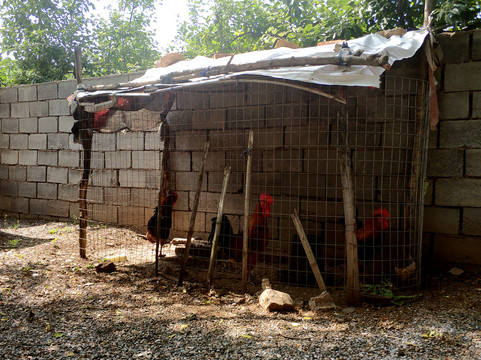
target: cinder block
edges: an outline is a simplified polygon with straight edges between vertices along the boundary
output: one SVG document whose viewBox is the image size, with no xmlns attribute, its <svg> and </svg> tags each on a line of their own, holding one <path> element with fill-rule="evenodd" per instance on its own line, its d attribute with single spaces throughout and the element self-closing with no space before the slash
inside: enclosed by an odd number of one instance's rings
<svg viewBox="0 0 481 360">
<path fill-rule="evenodd" d="M 174 171 L 191 171 L 191 154 L 187 152 L 171 152 L 170 155 L 170 166 L 173 172 Z"/>
<path fill-rule="evenodd" d="M 10 135 L 0 134 L 0 150 L 3 149 L 8 149 L 10 145 Z"/>
<path fill-rule="evenodd" d="M 44 101 L 42 102 L 30 102 L 29 105 L 29 113 L 31 117 L 46 117 L 49 115 L 48 106 L 48 102 Z"/>
<path fill-rule="evenodd" d="M 481 238 L 477 237 L 458 236 L 440 235 L 434 235 L 432 244 L 433 250 L 433 261 L 444 261 L 453 263 L 466 264 L 481 265 L 481 252 L 478 250 L 481 242 Z"/>
<path fill-rule="evenodd" d="M 273 132 L 272 130 L 265 129 L 267 130 L 262 130 L 254 131 L 254 144 L 262 144 L 264 149 L 272 149 L 281 148 L 283 145 L 283 133 L 280 131 Z"/>
<path fill-rule="evenodd" d="M 209 151 L 207 158 L 204 164 L 204 171 L 224 171 L 225 165 L 225 151 Z M 203 152 L 192 152 L 192 171 L 200 171 L 202 164 Z"/>
<path fill-rule="evenodd" d="M 477 236 L 481 235 L 481 228 L 480 224 L 481 214 L 481 208 L 463 208 L 463 213 L 462 234 L 467 235 L 473 235 Z"/>
<path fill-rule="evenodd" d="M 128 132 L 126 133 L 118 133 L 117 138 L 117 150 L 144 150 L 144 140 L 142 132 Z"/>
<path fill-rule="evenodd" d="M 37 184 L 37 198 L 40 199 L 57 199 L 57 184 L 42 183 L 38 183 L 40 184 Z"/>
<path fill-rule="evenodd" d="M 49 215 L 52 216 L 64 218 L 68 218 L 70 216 L 69 212 L 70 206 L 70 202 L 66 201 L 56 200 L 52 200 L 48 202 Z"/>
<path fill-rule="evenodd" d="M 79 184 L 81 179 L 82 179 L 82 173 L 83 171 L 79 169 L 67 169 L 69 170 L 68 172 L 69 184 L 73 185 L 77 185 Z"/>
<path fill-rule="evenodd" d="M 27 181 L 38 182 L 45 182 L 46 180 L 46 167 L 44 166 L 28 166 L 27 169 Z"/>
<path fill-rule="evenodd" d="M 475 91 L 481 89 L 481 76 L 473 76 L 473 74 L 477 74 L 481 73 L 481 62 L 469 62 L 462 64 L 457 65 L 455 64 L 448 64 L 445 69 L 444 76 L 444 88 L 446 92 L 463 91 Z"/>
<path fill-rule="evenodd" d="M 14 150 L 27 149 L 28 147 L 28 135 L 24 134 L 14 134 L 10 135 L 10 149 Z"/>
<path fill-rule="evenodd" d="M 131 189 L 127 188 L 111 187 L 107 187 L 104 189 L 105 199 L 105 203 L 111 205 L 120 205 L 124 206 L 132 204 L 131 200 L 133 196 L 131 198 Z M 137 189 L 132 189 L 133 191 Z"/>
<path fill-rule="evenodd" d="M 37 99 L 37 87 L 36 85 L 33 85 L 29 86 L 22 86 L 18 87 L 18 100 L 19 102 L 32 101 L 36 101 Z"/>
<path fill-rule="evenodd" d="M 264 128 L 266 123 L 265 107 L 260 107 L 256 106 L 254 107 L 244 107 L 240 108 L 228 109 L 226 113 L 227 129 L 251 129 Z M 219 129 L 225 129 L 223 127 Z"/>
<path fill-rule="evenodd" d="M 71 219 L 78 219 L 79 217 L 79 206 L 78 202 L 74 202 L 76 203 L 70 203 L 69 214 Z"/>
<path fill-rule="evenodd" d="M 19 131 L 19 120 L 17 119 L 2 119 L 1 126 L 2 124 L 2 133 L 18 133 Z"/>
<path fill-rule="evenodd" d="M 231 88 L 233 89 L 226 89 L 225 92 L 211 94 L 210 99 L 210 108 L 232 108 L 236 107 L 245 106 L 245 102 L 244 91 L 243 89 L 237 89 Z"/>
<path fill-rule="evenodd" d="M 68 149 L 74 151 L 79 151 L 83 150 L 83 148 L 81 144 L 75 143 L 73 141 L 73 135 L 71 134 L 69 134 L 69 140 Z"/>
<path fill-rule="evenodd" d="M 58 132 L 58 118 L 56 117 L 47 117 L 45 118 L 39 118 L 38 121 L 39 132 L 44 133 L 54 133 Z"/>
<path fill-rule="evenodd" d="M 177 172 L 175 175 L 175 186 L 177 190 L 184 191 L 195 191 L 197 187 L 198 177 L 199 174 L 194 172 Z M 207 180 L 205 174 L 202 185 L 202 191 L 207 191 Z"/>
<path fill-rule="evenodd" d="M 48 200 L 38 199 L 31 199 L 30 202 L 30 214 L 34 215 L 48 215 L 49 213 L 48 204 Z"/>
<path fill-rule="evenodd" d="M 473 60 L 481 60 L 481 29 L 477 29 L 473 31 L 473 35 L 472 52 L 472 56 Z"/>
<path fill-rule="evenodd" d="M 433 204 L 434 185 L 434 181 L 432 180 L 425 180 L 425 187 L 424 201 L 424 205 L 427 206 L 432 206 Z"/>
<path fill-rule="evenodd" d="M 37 151 L 35 150 L 20 150 L 19 153 L 19 164 L 24 165 L 37 165 Z"/>
<path fill-rule="evenodd" d="M 431 149 L 428 153 L 427 172 L 427 176 L 438 177 L 463 177 L 464 160 L 464 150 L 453 149 L 451 150 Z"/>
<path fill-rule="evenodd" d="M 0 165 L 0 180 L 8 180 L 8 178 L 9 166 L 4 165 Z"/>
<path fill-rule="evenodd" d="M 130 203 L 131 201 L 132 206 L 147 207 L 153 213 L 154 208 L 157 204 L 158 190 L 154 189 L 132 189 Z M 178 209 L 177 204 L 174 208 Z"/>
<path fill-rule="evenodd" d="M 7 195 L 12 197 L 16 197 L 18 193 L 17 190 L 18 182 L 10 181 L 2 181 L 4 182 L 0 182 L 0 193 L 3 195 Z"/>
<path fill-rule="evenodd" d="M 20 197 L 16 197 L 14 201 L 12 203 L 12 212 L 18 213 L 21 214 L 28 214 L 29 212 L 29 199 L 24 198 Z"/>
<path fill-rule="evenodd" d="M 470 37 L 468 32 L 454 32 L 450 33 L 443 33 L 436 36 L 437 39 L 443 51 L 443 63 L 446 64 L 454 63 L 457 64 L 464 63 L 469 61 L 469 37 Z"/>
<path fill-rule="evenodd" d="M 17 87 L 6 87 L 8 88 L 4 88 L 0 89 L 0 103 L 13 103 L 18 101 L 18 96 Z"/>
<path fill-rule="evenodd" d="M 303 154 L 300 150 L 267 150 L 263 152 L 263 168 L 265 172 L 302 172 L 304 159 Z"/>
<path fill-rule="evenodd" d="M 446 234 L 451 234 L 455 235 L 459 233 L 460 227 L 460 209 L 449 208 L 433 207 L 425 207 L 424 216 L 424 220 L 423 231 L 428 232 Z"/>
<path fill-rule="evenodd" d="M 58 86 L 57 82 L 52 82 L 48 83 L 38 84 L 38 100 L 44 100 L 57 99 L 58 94 L 57 90 Z"/>
<path fill-rule="evenodd" d="M 196 132 L 180 131 L 175 133 L 175 146 L 173 150 L 180 151 L 184 151 L 203 150 L 207 139 L 205 132 L 196 131 Z"/>
<path fill-rule="evenodd" d="M 89 208 L 89 212 L 94 220 L 99 221 L 105 223 L 111 223 L 116 224 L 119 222 L 118 213 L 118 208 L 115 206 L 109 206 L 94 204 Z"/>
<path fill-rule="evenodd" d="M 481 179 L 437 179 L 435 182 L 435 204 L 439 206 L 458 206 L 477 207 L 481 207 Z"/>
<path fill-rule="evenodd" d="M 456 121 L 443 121 L 440 125 L 440 148 L 459 148 L 463 147 L 472 148 L 476 148 L 480 147 L 481 141 L 481 120 L 473 120 L 467 121 L 460 120 Z"/>
<path fill-rule="evenodd" d="M 209 171 L 206 175 L 208 191 L 211 192 L 220 193 L 222 189 L 223 182 L 224 176 L 224 172 Z M 242 190 L 244 185 L 242 181 L 242 174 L 236 173 L 237 174 L 231 173 L 227 189 L 227 193 L 237 193 Z M 235 181 L 237 176 L 241 181 Z"/>
<path fill-rule="evenodd" d="M 63 115 L 66 116 L 70 115 L 70 112 L 68 107 L 68 103 L 66 100 L 62 99 L 60 100 L 50 100 L 48 103 L 49 111 L 49 115 L 52 116 L 59 116 Z"/>
<path fill-rule="evenodd" d="M 307 126 L 299 126 L 297 125 L 285 127 L 285 147 L 296 147 L 300 146 L 303 147 L 320 146 L 328 144 L 330 132 L 329 125 L 319 125 L 314 124 Z"/>
<path fill-rule="evenodd" d="M 74 93 L 77 88 L 77 85 L 75 80 L 68 80 L 66 81 L 60 81 L 58 84 L 58 98 L 61 99 L 65 99 L 69 96 Z"/>
<path fill-rule="evenodd" d="M 93 186 L 106 187 L 118 186 L 118 179 L 117 172 L 115 171 L 108 171 L 110 170 L 102 171 L 94 170 L 91 175 L 90 177 L 90 181 Z"/>
<path fill-rule="evenodd" d="M 22 166 L 13 166 L 9 168 L 9 180 L 16 181 L 26 181 L 26 167 Z"/>
<path fill-rule="evenodd" d="M 12 207 L 12 203 L 14 198 L 10 197 L 8 197 L 0 192 L 0 210 L 8 212 L 11 212 Z M 1 184 L 0 186 L 1 188 Z"/>
<path fill-rule="evenodd" d="M 132 151 L 106 151 L 105 154 L 105 167 L 108 169 L 127 169 L 132 167 Z"/>
<path fill-rule="evenodd" d="M 75 168 L 79 167 L 79 154 L 78 152 L 70 151 L 64 151 L 60 150 L 58 156 L 58 165 L 61 166 L 69 168 Z"/>
<path fill-rule="evenodd" d="M 256 83 L 254 84 L 248 84 L 245 91 L 245 98 L 246 96 L 245 104 L 250 106 L 253 105 L 278 104 L 283 104 L 286 100 L 289 101 L 286 97 L 286 87 L 282 86 L 267 84 Z"/>
<path fill-rule="evenodd" d="M 156 150 L 158 151 L 163 149 L 164 145 L 163 141 L 161 141 L 160 136 L 158 132 L 145 132 L 144 135 L 144 150 Z"/>
<path fill-rule="evenodd" d="M 466 175 L 469 176 L 481 176 L 481 150 L 479 149 L 469 149 L 467 150 L 466 151 Z"/>
<path fill-rule="evenodd" d="M 3 150 L 5 149 L 1 150 L 1 164 L 6 165 L 14 165 L 18 164 L 19 155 L 18 154 L 18 150 Z"/>
<path fill-rule="evenodd" d="M 121 206 L 118 207 L 119 225 L 135 226 L 134 227 L 138 226 L 145 227 L 145 207 L 125 207 Z"/>
<path fill-rule="evenodd" d="M 48 167 L 47 170 L 47 182 L 52 183 L 67 184 L 68 180 L 68 169 L 66 168 Z"/>
<path fill-rule="evenodd" d="M 190 212 L 178 211 L 174 210 L 173 215 L 173 225 L 172 230 L 180 230 L 184 231 L 188 230 L 189 226 L 190 218 L 191 214 Z M 201 212 L 198 212 L 196 218 L 194 228 L 194 236 L 196 232 L 205 232 L 206 230 L 205 213 Z M 209 230 L 210 232 L 210 227 Z"/>
<path fill-rule="evenodd" d="M 214 110 L 197 110 L 193 112 L 193 117 L 192 121 L 194 130 L 213 129 L 225 129 L 226 125 L 226 110 L 222 109 L 216 109 Z"/>
<path fill-rule="evenodd" d="M 58 187 L 58 200 L 74 201 L 78 198 L 79 194 L 79 190 L 77 186 L 66 185 L 64 184 L 59 184 Z"/>
<path fill-rule="evenodd" d="M 37 188 L 36 183 L 28 182 L 20 182 L 18 185 L 18 196 L 29 198 L 36 198 L 37 192 Z"/>
<path fill-rule="evenodd" d="M 309 107 L 307 103 L 299 103 L 295 104 L 285 104 L 273 106 L 268 106 L 266 110 L 266 115 L 265 115 L 267 127 L 279 127 L 294 125 L 306 125 L 309 121 Z M 261 111 L 265 110 L 262 107 L 260 110 Z"/>
<path fill-rule="evenodd" d="M 29 135 L 29 144 L 28 148 L 30 149 L 37 150 L 43 150 L 47 149 L 47 135 L 45 134 L 33 134 Z"/>
<path fill-rule="evenodd" d="M 244 149 L 247 147 L 248 137 L 248 131 L 241 129 L 239 130 L 215 130 L 209 131 L 209 138 L 210 146 L 209 151 L 215 151 L 224 150 L 228 148 Z"/>
<path fill-rule="evenodd" d="M 119 172 L 119 182 L 121 187 L 147 188 L 156 189 L 159 183 L 157 174 L 153 171 L 139 170 L 122 170 L 122 168 Z"/>
<path fill-rule="evenodd" d="M 209 98 L 209 93 L 202 93 L 186 91 L 178 91 L 176 94 L 176 99 L 175 101 L 177 110 L 192 110 L 190 109 L 199 110 L 207 109 L 210 107 Z"/>
<path fill-rule="evenodd" d="M 60 116 L 58 119 L 58 127 L 59 127 L 58 131 L 61 132 L 70 133 L 75 121 L 72 116 Z"/>
<path fill-rule="evenodd" d="M 477 119 L 481 118 L 481 91 L 476 91 L 478 92 L 473 92 L 473 118 Z"/>
<path fill-rule="evenodd" d="M 38 165 L 57 166 L 58 164 L 57 157 L 58 159 L 58 152 L 56 151 L 38 151 Z"/>
<path fill-rule="evenodd" d="M 10 117 L 10 104 L 0 104 L 0 118 L 6 118 Z"/>
<path fill-rule="evenodd" d="M 193 112 L 192 110 L 177 110 L 175 111 L 170 111 L 167 116 L 167 119 L 169 126 L 171 132 L 182 131 L 192 130 L 192 126 Z"/>
<path fill-rule="evenodd" d="M 38 126 L 37 119 L 35 118 L 22 118 L 24 119 L 19 119 L 19 129 L 20 133 L 27 133 L 29 134 L 38 132 Z"/>
<path fill-rule="evenodd" d="M 47 139 L 48 149 L 54 150 L 57 150 L 68 149 L 69 141 L 69 136 L 68 134 L 60 133 L 52 133 L 48 135 Z"/>
<path fill-rule="evenodd" d="M 159 167 L 160 156 L 158 151 L 132 151 L 132 168 L 137 169 L 142 169 L 157 170 Z"/>
<path fill-rule="evenodd" d="M 442 93 L 439 99 L 440 115 L 441 120 L 464 119 L 469 119 L 469 92 L 458 92 L 454 93 Z"/>
</svg>

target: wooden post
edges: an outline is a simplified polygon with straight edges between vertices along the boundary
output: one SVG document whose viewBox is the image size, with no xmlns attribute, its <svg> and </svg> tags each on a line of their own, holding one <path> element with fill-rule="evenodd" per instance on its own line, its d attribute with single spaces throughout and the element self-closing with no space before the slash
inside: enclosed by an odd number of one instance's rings
<svg viewBox="0 0 481 360">
<path fill-rule="evenodd" d="M 191 240 L 193 233 L 197 211 L 201 190 L 204 174 L 205 162 L 208 154 L 209 148 L 209 142 L 205 143 L 203 158 L 202 157 L 201 169 L 199 175 L 196 192 L 193 205 L 188 233 L 187 235 L 186 246 L 184 256 L 182 263 L 178 281 L 178 286 L 182 285 L 188 260 L 189 252 L 191 244 Z"/>
<path fill-rule="evenodd" d="M 347 302 L 352 305 L 359 305 L 361 301 L 361 296 L 359 278 L 358 251 L 356 233 L 356 229 L 354 195 L 352 174 L 351 153 L 349 146 L 347 133 L 348 131 L 348 113 L 346 108 L 342 106 L 342 109 L 338 115 L 339 143 L 338 152 L 341 176 L 341 180 L 343 189 L 343 197 L 345 221 L 345 235 L 346 245 L 347 267 L 347 275 L 346 290 Z"/>
<path fill-rule="evenodd" d="M 431 20 L 432 22 L 431 14 L 433 10 L 433 0 L 425 0 L 424 14 L 423 27 L 428 28 L 431 26 Z"/>
<path fill-rule="evenodd" d="M 218 210 L 214 235 L 212 242 L 212 245 L 210 261 L 208 272 L 207 281 L 207 288 L 209 289 L 211 288 L 213 272 L 218 248 L 218 240 L 220 232 L 221 225 L 223 213 L 224 203 L 226 193 L 229 179 L 231 170 L 230 166 L 224 170 L 224 178 Z"/>
<path fill-rule="evenodd" d="M 242 290 L 245 294 L 247 292 L 248 270 L 248 239 L 249 235 L 248 230 L 249 223 L 250 201 L 250 191 L 252 168 L 252 156 L 251 151 L 253 147 L 253 136 L 254 138 L 253 129 L 249 133 L 247 153 L 247 162 L 246 177 L 245 190 L 244 213 L 244 225 L 243 240 L 242 263 Z"/>
</svg>

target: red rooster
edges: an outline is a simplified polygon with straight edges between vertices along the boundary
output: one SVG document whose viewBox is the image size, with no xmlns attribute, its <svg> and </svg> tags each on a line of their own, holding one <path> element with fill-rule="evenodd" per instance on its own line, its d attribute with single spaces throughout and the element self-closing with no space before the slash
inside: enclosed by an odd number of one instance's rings
<svg viewBox="0 0 481 360">
<path fill-rule="evenodd" d="M 390 226 L 388 221 L 390 214 L 386 208 L 380 208 L 375 210 L 372 218 L 367 219 L 361 226 L 356 229 L 356 235 L 358 243 L 362 243 L 369 242 L 376 239 L 382 231 L 386 230 Z"/>
<path fill-rule="evenodd" d="M 160 252 L 160 256 L 162 256 L 162 246 L 167 243 L 172 225 L 172 213 L 173 207 L 178 199 L 178 195 L 174 191 L 170 191 L 166 197 L 162 197 L 161 201 L 160 220 L 160 234 L 159 239 L 161 246 Z M 157 237 L 157 227 L 158 207 L 155 207 L 154 213 L 148 222 L 147 227 L 147 231 L 146 236 L 147 240 L 152 243 L 156 243 Z"/>
</svg>

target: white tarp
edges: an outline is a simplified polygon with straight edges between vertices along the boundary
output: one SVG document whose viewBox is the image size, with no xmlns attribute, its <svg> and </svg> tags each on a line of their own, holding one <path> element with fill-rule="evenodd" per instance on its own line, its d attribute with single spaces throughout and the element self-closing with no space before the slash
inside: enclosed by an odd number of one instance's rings
<svg viewBox="0 0 481 360">
<path fill-rule="evenodd" d="M 379 87 L 379 77 L 386 69 L 377 66 L 357 65 L 347 66 L 325 65 L 309 66 L 287 67 L 273 69 L 245 71 L 221 76 L 225 78 L 230 78 L 242 75 L 254 75 L 330 85 L 365 86 Z M 422 45 L 427 34 L 427 29 L 408 32 L 402 36 L 393 36 L 388 39 L 380 35 L 373 34 L 348 41 L 349 48 L 353 51 L 360 49 L 366 54 L 379 54 L 388 56 L 390 65 L 399 60 L 412 57 Z M 235 55 L 231 61 L 231 65 L 239 65 L 252 64 L 263 60 L 330 56 L 338 55 L 334 50 L 334 44 L 328 45 L 296 49 L 283 48 L 239 54 Z M 232 57 L 226 57 L 218 59 L 213 59 L 199 56 L 191 60 L 185 60 L 164 68 L 155 68 L 147 70 L 143 76 L 130 82 L 134 86 L 141 83 L 152 83 L 160 80 L 172 73 L 183 71 L 204 69 L 226 65 Z M 206 78 L 199 78 L 192 81 L 199 81 L 206 80 Z"/>
</svg>

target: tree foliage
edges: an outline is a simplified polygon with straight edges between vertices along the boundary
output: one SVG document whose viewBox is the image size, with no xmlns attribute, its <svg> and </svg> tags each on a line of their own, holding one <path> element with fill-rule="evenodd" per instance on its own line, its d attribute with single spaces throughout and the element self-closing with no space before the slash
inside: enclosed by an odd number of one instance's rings
<svg viewBox="0 0 481 360">
<path fill-rule="evenodd" d="M 424 1 L 416 0 L 237 0 L 211 0 L 206 4 L 198 0 L 189 0 L 190 18 L 181 25 L 177 41 L 188 55 L 202 54 L 207 55 L 220 52 L 242 52 L 253 50 L 271 48 L 278 37 L 305 46 L 311 46 L 320 41 L 339 39 L 348 39 L 362 36 L 368 33 L 399 27 L 409 30 L 421 28 L 423 24 Z M 433 28 L 439 30 L 459 30 L 466 27 L 479 27 L 481 24 L 479 0 L 444 1 L 436 0 L 433 14 Z"/>
</svg>

